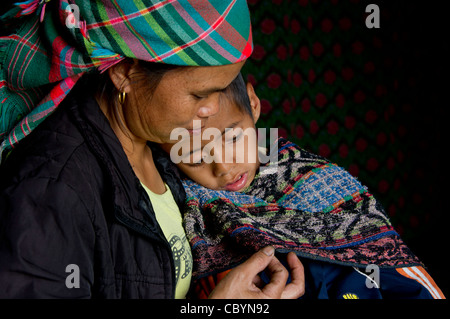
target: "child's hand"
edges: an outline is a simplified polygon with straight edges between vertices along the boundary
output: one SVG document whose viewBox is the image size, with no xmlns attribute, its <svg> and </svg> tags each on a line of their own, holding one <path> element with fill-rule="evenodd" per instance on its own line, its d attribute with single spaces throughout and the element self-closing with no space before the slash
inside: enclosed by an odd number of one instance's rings
<svg viewBox="0 0 450 319">
<path fill-rule="evenodd" d="M 288 253 L 287 260 L 290 268 L 292 281 L 286 285 L 289 273 L 288 271 L 274 255 L 274 247 L 268 246 L 256 253 L 245 262 L 232 270 L 223 278 L 208 297 L 214 299 L 296 299 L 303 295 L 305 290 L 304 270 L 302 264 L 298 258 L 294 253 Z M 264 269 L 270 278 L 270 282 L 261 287 L 261 281 L 258 275 Z"/>
</svg>

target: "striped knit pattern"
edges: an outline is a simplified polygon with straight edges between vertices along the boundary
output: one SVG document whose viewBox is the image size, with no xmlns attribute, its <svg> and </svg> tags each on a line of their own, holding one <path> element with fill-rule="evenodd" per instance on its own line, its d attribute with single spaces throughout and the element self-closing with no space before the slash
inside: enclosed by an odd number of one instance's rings
<svg viewBox="0 0 450 319">
<path fill-rule="evenodd" d="M 3 151 L 9 149 L 28 134 L 58 106 L 83 73 L 98 70 L 102 72 L 127 57 L 146 61 L 186 66 L 209 66 L 230 64 L 245 60 L 251 55 L 253 47 L 248 7 L 245 0 L 104 0 L 54 0 L 50 1 L 31 0 L 20 3 L 2 18 L 14 33 L 0 37 L 0 143 L 0 158 Z M 7 31 L 1 29 L 2 35 Z"/>
<path fill-rule="evenodd" d="M 343 169 L 318 156 L 314 155 L 283 139 L 278 139 L 278 152 L 277 170 L 260 170 L 250 186 L 241 192 L 217 191 L 205 188 L 189 180 L 183 181 L 187 195 L 184 223 L 187 237 L 191 244 L 194 261 L 193 277 L 199 278 L 232 268 L 266 245 L 272 245 L 280 252 L 294 251 L 302 257 L 322 260 L 343 265 L 360 266 L 376 264 L 382 267 L 395 267 L 420 263 L 404 244 L 392 226 L 382 207 L 363 185 Z"/>
</svg>

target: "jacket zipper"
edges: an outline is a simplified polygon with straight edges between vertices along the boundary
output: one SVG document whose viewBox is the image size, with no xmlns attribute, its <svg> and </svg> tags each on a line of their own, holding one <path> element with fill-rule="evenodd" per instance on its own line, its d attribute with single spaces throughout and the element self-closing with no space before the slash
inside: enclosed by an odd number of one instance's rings
<svg viewBox="0 0 450 319">
<path fill-rule="evenodd" d="M 177 282 L 176 283 L 175 264 L 172 249 L 166 237 L 165 236 L 163 231 L 156 219 L 156 216 L 152 216 L 148 211 L 144 212 L 147 213 L 150 217 L 150 218 L 155 220 L 157 227 L 158 234 L 157 234 L 159 239 L 161 243 L 163 243 L 165 247 L 169 254 L 170 265 L 171 270 L 172 284 L 172 294 L 171 299 L 175 299 L 175 295 Z M 139 184 L 139 190 L 140 194 L 144 194 L 144 198 L 148 201 L 147 206 L 149 202 L 151 206 L 151 202 L 151 201 L 143 187 Z M 150 205 L 148 209 L 153 211 L 153 214 L 155 214 Z"/>
</svg>

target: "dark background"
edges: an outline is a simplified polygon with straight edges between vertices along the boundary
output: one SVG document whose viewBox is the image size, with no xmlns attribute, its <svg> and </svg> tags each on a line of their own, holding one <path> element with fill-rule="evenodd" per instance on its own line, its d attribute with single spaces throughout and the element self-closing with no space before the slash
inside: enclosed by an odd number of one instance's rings
<svg viewBox="0 0 450 319">
<path fill-rule="evenodd" d="M 449 63 L 449 28 L 442 3 L 418 1 L 306 0 L 248 0 L 252 18 L 255 51 L 243 70 L 246 79 L 254 84 L 256 92 L 262 101 L 262 114 L 258 127 L 280 127 L 279 133 L 306 149 L 326 157 L 350 171 L 382 202 L 396 229 L 411 249 L 425 264 L 429 272 L 447 297 L 449 293 L 448 248 L 448 210 L 446 203 L 448 188 L 445 184 L 448 172 L 446 157 L 448 121 Z M 370 2 L 380 7 L 380 29 L 367 29 L 365 8 Z"/>
</svg>

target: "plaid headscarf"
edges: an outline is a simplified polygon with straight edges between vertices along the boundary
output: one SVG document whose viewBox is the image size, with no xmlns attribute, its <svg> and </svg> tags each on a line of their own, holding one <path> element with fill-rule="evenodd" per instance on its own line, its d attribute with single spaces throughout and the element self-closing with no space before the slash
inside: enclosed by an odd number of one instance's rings
<svg viewBox="0 0 450 319">
<path fill-rule="evenodd" d="M 146 61 L 185 66 L 208 66 L 232 64 L 247 59 L 253 50 L 249 11 L 245 0 L 92 0 L 31 0 L 19 3 L 2 17 L 3 36 L 7 25 L 12 34 L 0 38 L 0 143 L 0 161 L 3 153 L 27 135 L 45 118 L 52 113 L 73 87 L 82 74 L 97 69 L 103 71 L 127 57 Z"/>
</svg>

